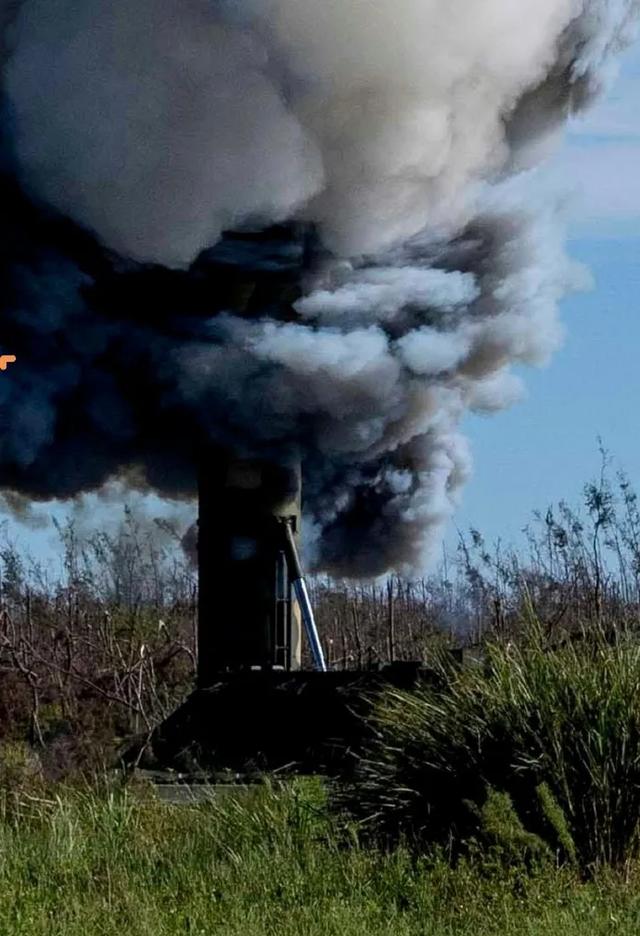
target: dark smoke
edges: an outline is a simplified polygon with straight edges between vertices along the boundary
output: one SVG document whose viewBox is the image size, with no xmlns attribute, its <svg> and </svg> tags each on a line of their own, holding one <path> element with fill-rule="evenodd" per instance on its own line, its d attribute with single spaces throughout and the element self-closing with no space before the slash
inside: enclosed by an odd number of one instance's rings
<svg viewBox="0 0 640 936">
<path fill-rule="evenodd" d="M 545 361 L 561 339 L 556 302 L 567 290 L 581 285 L 581 275 L 565 257 L 550 209 L 533 215 L 520 206 L 506 177 L 539 159 L 569 115 L 587 105 L 606 83 L 612 57 L 628 44 L 639 6 L 635 0 L 543 0 L 525 16 L 520 0 L 487 0 L 470 14 L 468 0 L 380 0 L 364 15 L 357 0 L 254 0 L 236 5 L 206 0 L 142 0 L 135 8 L 121 0 L 27 0 L 5 4 L 5 59 L 0 160 L 2 321 L 0 350 L 19 359 L 0 379 L 0 486 L 15 498 L 72 498 L 137 466 L 146 484 L 164 495 L 191 497 L 202 446 L 216 445 L 246 456 L 303 458 L 305 497 L 317 566 L 343 574 L 374 574 L 421 563 L 457 504 L 471 462 L 458 424 L 467 410 L 493 411 L 511 404 L 520 390 L 510 365 Z"/>
</svg>

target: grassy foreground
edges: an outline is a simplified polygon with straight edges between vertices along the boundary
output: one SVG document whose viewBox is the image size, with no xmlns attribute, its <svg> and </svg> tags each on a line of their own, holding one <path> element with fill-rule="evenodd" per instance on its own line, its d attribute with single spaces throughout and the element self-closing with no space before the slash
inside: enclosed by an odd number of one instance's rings
<svg viewBox="0 0 640 936">
<path fill-rule="evenodd" d="M 227 795 L 219 801 L 192 807 L 162 805 L 148 796 L 70 792 L 52 799 L 23 798 L 20 805 L 7 799 L 0 824 L 0 932 L 5 936 L 166 936 L 189 934 L 301 936 L 454 936 L 559 936 L 636 935 L 640 930 L 640 879 L 631 870 L 624 879 L 609 874 L 582 884 L 571 872 L 550 867 L 533 874 L 462 864 L 454 870 L 443 861 L 413 859 L 401 849 L 387 855 L 359 846 L 354 837 L 331 829 L 318 798 L 296 789 L 277 792 L 266 789 L 255 793 Z"/>
</svg>

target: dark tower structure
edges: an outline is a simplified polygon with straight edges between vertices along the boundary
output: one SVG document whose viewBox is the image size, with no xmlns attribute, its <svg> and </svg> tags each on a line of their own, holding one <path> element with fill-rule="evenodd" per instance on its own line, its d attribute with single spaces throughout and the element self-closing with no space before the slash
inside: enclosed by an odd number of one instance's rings
<svg viewBox="0 0 640 936">
<path fill-rule="evenodd" d="M 220 452 L 207 452 L 200 467 L 198 552 L 199 570 L 198 685 L 205 688 L 223 673 L 262 670 L 290 671 L 300 668 L 300 616 L 293 600 L 292 577 L 287 557 L 282 524 L 289 522 L 297 538 L 300 528 L 300 473 L 298 464 L 278 464 L 273 461 L 245 461 L 229 457 Z"/>
<path fill-rule="evenodd" d="M 292 598 L 292 577 L 282 522 L 288 523 L 296 542 L 300 537 L 301 491 L 299 460 L 276 453 L 271 458 L 247 459 L 203 445 L 199 469 L 198 563 L 199 573 L 198 686 L 206 688 L 221 674 L 267 670 L 287 671 L 300 669 L 301 626 L 298 605 Z M 301 295 L 303 275 L 309 267 L 314 247 L 313 231 L 306 225 L 288 224 L 265 229 L 230 232 L 200 257 L 193 270 L 208 285 L 216 303 L 242 317 L 268 317 L 283 321 L 296 319 L 293 304 Z"/>
</svg>

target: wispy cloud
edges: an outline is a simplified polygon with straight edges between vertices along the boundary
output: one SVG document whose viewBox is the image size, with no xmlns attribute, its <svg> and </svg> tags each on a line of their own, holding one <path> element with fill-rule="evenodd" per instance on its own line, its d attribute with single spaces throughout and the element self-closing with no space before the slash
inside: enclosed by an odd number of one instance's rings
<svg viewBox="0 0 640 936">
<path fill-rule="evenodd" d="M 609 96 L 591 112 L 584 117 L 572 121 L 568 137 L 571 142 L 581 143 L 586 140 L 613 139 L 632 139 L 640 141 L 640 75 L 631 77 L 623 77 Z"/>
<path fill-rule="evenodd" d="M 553 162 L 551 178 L 567 195 L 573 236 L 594 237 L 640 237 L 640 48 L 628 59 L 611 93 L 589 114 L 572 122 L 563 147 Z"/>
</svg>

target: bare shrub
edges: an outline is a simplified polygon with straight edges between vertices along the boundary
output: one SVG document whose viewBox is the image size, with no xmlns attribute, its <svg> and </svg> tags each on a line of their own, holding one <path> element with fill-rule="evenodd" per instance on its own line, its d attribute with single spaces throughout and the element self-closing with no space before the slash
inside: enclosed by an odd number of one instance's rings
<svg viewBox="0 0 640 936">
<path fill-rule="evenodd" d="M 0 552 L 0 740 L 25 739 L 38 750 L 45 769 L 52 775 L 66 774 L 80 764 L 93 766 L 111 758 L 120 738 L 150 730 L 175 707 L 192 687 L 195 665 L 196 586 L 192 571 L 165 531 L 160 538 L 125 509 L 122 522 L 115 533 L 97 532 L 81 542 L 73 522 L 58 527 L 63 559 L 62 574 L 55 577 L 38 563 L 25 557 L 7 540 Z"/>
</svg>

